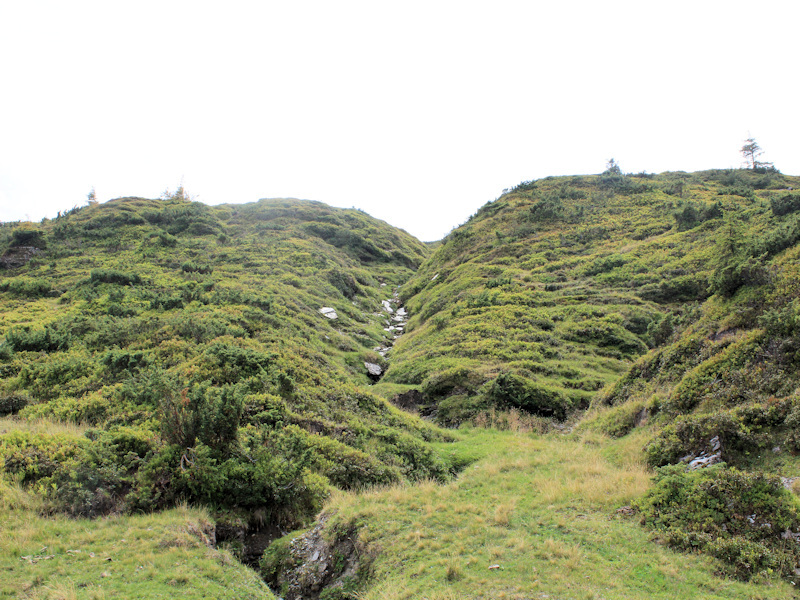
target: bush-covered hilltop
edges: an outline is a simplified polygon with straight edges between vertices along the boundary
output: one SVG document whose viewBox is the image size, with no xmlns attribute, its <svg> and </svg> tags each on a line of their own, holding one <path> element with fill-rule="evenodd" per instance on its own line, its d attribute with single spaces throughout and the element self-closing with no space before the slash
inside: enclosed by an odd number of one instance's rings
<svg viewBox="0 0 800 600">
<path fill-rule="evenodd" d="M 230 518 L 276 526 L 299 524 L 319 508 L 331 484 L 343 488 L 425 477 L 446 477 L 448 469 L 423 442 L 442 434 L 370 393 L 366 362 L 386 365 L 376 348 L 387 345 L 387 315 L 382 305 L 425 259 L 427 248 L 413 237 L 357 210 L 334 209 L 319 203 L 293 200 L 265 200 L 246 205 L 208 207 L 179 195 L 161 200 L 126 198 L 74 209 L 40 224 L 4 224 L 0 230 L 1 263 L 0 278 L 0 413 L 17 417 L 0 435 L 0 461 L 6 474 L 44 494 L 52 509 L 85 516 L 168 507 L 183 499 L 243 515 Z M 25 426 L 40 419 L 79 425 L 67 432 Z M 336 318 L 320 313 L 322 307 L 334 308 Z"/>
<path fill-rule="evenodd" d="M 759 172 L 740 170 L 624 176 L 616 168 L 596 176 L 550 178 L 521 184 L 479 210 L 468 222 L 453 231 L 401 292 L 412 316 L 405 336 L 398 342 L 386 380 L 415 387 L 419 404 L 444 422 L 458 422 L 492 406 L 519 409 L 562 419 L 573 411 L 587 408 L 602 388 L 621 379 L 634 359 L 667 342 L 697 319 L 702 301 L 715 296 L 723 303 L 741 288 L 777 281 L 792 275 L 781 270 L 789 261 L 779 257 L 800 238 L 800 194 L 790 191 L 799 181 L 772 171 Z M 745 315 L 739 319 L 755 326 Z"/>
</svg>

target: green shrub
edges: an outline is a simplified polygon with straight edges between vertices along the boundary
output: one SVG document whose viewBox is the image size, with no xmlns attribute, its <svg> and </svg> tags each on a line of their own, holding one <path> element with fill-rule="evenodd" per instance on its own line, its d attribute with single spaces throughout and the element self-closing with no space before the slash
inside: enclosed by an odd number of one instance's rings
<svg viewBox="0 0 800 600">
<path fill-rule="evenodd" d="M 132 352 L 126 350 L 112 349 L 100 356 L 100 363 L 107 367 L 110 371 L 116 374 L 126 372 L 130 373 L 147 366 L 149 362 L 142 351 Z"/>
<path fill-rule="evenodd" d="M 44 280 L 19 277 L 20 278 L 11 279 L 0 282 L 0 291 L 4 291 L 19 297 L 34 299 L 49 296 L 52 290 L 50 283 Z"/>
<path fill-rule="evenodd" d="M 0 436 L 0 457 L 4 471 L 18 476 L 23 484 L 30 484 L 51 477 L 68 459 L 80 453 L 82 448 L 88 444 L 88 440 L 65 435 L 37 434 L 21 431 L 12 431 Z"/>
<path fill-rule="evenodd" d="M 244 404 L 244 395 L 239 387 L 231 385 L 213 387 L 211 382 L 203 382 L 184 389 L 178 394 L 165 394 L 161 401 L 159 411 L 162 438 L 168 443 L 183 448 L 193 448 L 198 441 L 218 453 L 227 453 L 236 441 Z"/>
<path fill-rule="evenodd" d="M 777 198 L 773 197 L 770 201 L 771 209 L 774 216 L 783 216 L 800 210 L 800 195 L 796 194 L 787 194 Z"/>
<path fill-rule="evenodd" d="M 560 419 L 564 419 L 571 406 L 571 402 L 560 391 L 541 385 L 510 372 L 503 372 L 488 384 L 487 396 L 494 405 L 503 408 L 517 408 L 533 414 Z"/>
<path fill-rule="evenodd" d="M 46 247 L 46 241 L 45 234 L 43 231 L 26 227 L 20 227 L 12 231 L 11 240 L 11 247 L 23 247 L 30 246 L 40 248 Z"/>
<path fill-rule="evenodd" d="M 23 351 L 36 352 L 53 352 L 61 350 L 66 350 L 69 346 L 69 335 L 63 331 L 59 331 L 49 326 L 38 328 L 25 325 L 23 326 L 12 327 L 6 334 L 6 344 L 14 351 L 25 352 Z"/>
<path fill-rule="evenodd" d="M 343 272 L 337 269 L 332 269 L 326 273 L 326 278 L 332 285 L 348 299 L 352 299 L 363 292 L 354 277 L 348 273 Z"/>
<path fill-rule="evenodd" d="M 0 416 L 5 416 L 10 414 L 14 414 L 29 404 L 31 400 L 29 396 L 23 392 L 0 392 Z"/>
<path fill-rule="evenodd" d="M 713 291 L 727 297 L 732 297 L 742 286 L 758 286 L 766 284 L 769 280 L 769 273 L 765 267 L 764 262 L 766 257 L 763 255 L 757 258 L 749 256 L 738 260 L 733 260 L 722 265 L 714 272 L 711 282 Z"/>
<path fill-rule="evenodd" d="M 779 478 L 759 473 L 747 473 L 722 465 L 715 465 L 709 468 L 688 472 L 681 466 L 663 467 L 657 471 L 653 486 L 638 504 L 643 524 L 659 532 L 669 545 L 685 551 L 701 551 L 715 556 L 726 564 L 726 569 L 737 578 L 748 579 L 756 574 L 774 572 L 784 576 L 793 576 L 795 566 L 800 558 L 800 544 L 782 539 L 781 534 L 788 530 L 797 532 L 800 527 L 799 502 L 782 484 Z"/>
<path fill-rule="evenodd" d="M 138 274 L 134 273 L 127 273 L 113 269 L 93 269 L 90 273 L 90 280 L 93 284 L 106 283 L 120 285 L 131 285 L 138 284 L 142 281 Z"/>
<path fill-rule="evenodd" d="M 190 273 L 209 274 L 213 272 L 212 266 L 208 265 L 199 265 L 190 261 L 186 261 L 181 266 L 181 270 L 186 273 Z"/>
<path fill-rule="evenodd" d="M 648 464 L 654 467 L 677 463 L 685 456 L 693 456 L 702 452 L 711 452 L 710 441 L 715 437 L 719 438 L 724 459 L 728 461 L 733 460 L 737 453 L 753 446 L 756 440 L 745 423 L 730 411 L 720 411 L 710 414 L 693 414 L 680 416 L 672 423 L 662 428 L 655 438 L 648 443 L 644 450 Z"/>
</svg>

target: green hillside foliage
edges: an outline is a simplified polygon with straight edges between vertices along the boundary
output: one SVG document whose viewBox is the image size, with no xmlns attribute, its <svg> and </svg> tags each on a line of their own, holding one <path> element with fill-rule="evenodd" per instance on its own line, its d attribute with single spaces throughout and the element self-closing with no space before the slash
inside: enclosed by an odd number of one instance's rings
<svg viewBox="0 0 800 600">
<path fill-rule="evenodd" d="M 317 522 L 270 545 L 259 571 L 281 597 L 380 598 L 533 597 L 789 598 L 800 567 L 800 224 L 800 180 L 767 168 L 626 175 L 614 164 L 604 174 L 525 181 L 485 206 L 439 243 L 426 244 L 361 212 L 295 200 L 264 200 L 248 205 L 205 207 L 180 193 L 157 200 L 126 198 L 69 211 L 39 224 L 0 224 L 0 512 L 17 523 L 32 519 L 30 540 L 49 546 L 40 532 L 56 526 L 64 537 L 79 536 L 84 518 L 102 516 L 136 530 L 133 513 L 157 512 L 198 566 L 215 581 L 247 581 L 241 597 L 268 597 L 224 552 L 255 564 L 244 537 L 258 532 L 269 538 Z M 53 569 L 42 580 L 13 567 L 33 546 L 21 538 L 7 542 L 14 587 L 29 586 L 31 597 L 56 597 Z M 410 318 L 393 348 L 388 311 L 381 305 L 397 291 Z M 224 553 L 208 548 L 193 531 L 213 518 Z M 172 558 L 173 547 L 142 538 L 154 566 Z M 49 563 L 77 577 L 65 547 Z M 181 583 L 185 569 L 175 567 L 158 584 Z M 375 384 L 364 363 L 377 363 L 386 374 Z M 187 516 L 183 502 L 208 508 Z"/>
<path fill-rule="evenodd" d="M 252 525 L 294 526 L 313 516 L 333 485 L 342 489 L 422 478 L 448 478 L 450 467 L 429 449 L 428 442 L 444 435 L 371 393 L 364 362 L 384 363 L 374 349 L 387 343 L 386 316 L 381 304 L 426 259 L 427 248 L 411 236 L 357 210 L 343 210 L 304 200 L 264 200 L 247 205 L 209 207 L 178 194 L 159 200 L 126 198 L 74 209 L 39 224 L 4 224 L 0 229 L 0 252 L 4 251 L 0 281 L 0 412 L 13 427 L 0 433 L 0 465 L 6 475 L 42 495 L 48 510 L 84 517 L 168 508 L 184 501 L 204 504 Z M 80 424 L 83 431 L 67 435 L 25 425 L 38 422 Z M 339 316 L 334 321 L 319 312 L 322 307 L 333 307 Z"/>
<path fill-rule="evenodd" d="M 405 336 L 398 342 L 385 381 L 414 387 L 422 393 L 421 410 L 453 425 L 491 407 L 520 409 L 560 420 L 577 410 L 587 408 L 602 388 L 617 383 L 633 361 L 695 322 L 700 303 L 713 296 L 723 302 L 742 289 L 756 289 L 772 281 L 774 261 L 800 238 L 800 217 L 793 207 L 798 180 L 773 171 L 758 172 L 738 170 L 624 176 L 617 168 L 598 176 L 549 178 L 523 183 L 481 208 L 468 222 L 453 231 L 403 289 L 402 296 L 412 316 Z"/>
</svg>

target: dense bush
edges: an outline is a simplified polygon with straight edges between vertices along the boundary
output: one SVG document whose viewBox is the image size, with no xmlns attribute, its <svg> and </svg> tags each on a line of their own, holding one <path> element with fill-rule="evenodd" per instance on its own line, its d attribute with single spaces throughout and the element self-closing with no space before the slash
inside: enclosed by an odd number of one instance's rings
<svg viewBox="0 0 800 600">
<path fill-rule="evenodd" d="M 134 273 L 127 273 L 113 269 L 93 269 L 90 274 L 90 279 L 93 284 L 102 283 L 107 283 L 121 285 L 129 285 L 138 284 L 142 281 L 138 274 Z"/>
<path fill-rule="evenodd" d="M 179 394 L 166 394 L 162 399 L 159 412 L 162 438 L 169 444 L 184 448 L 192 448 L 199 442 L 220 454 L 228 453 L 237 439 L 240 422 L 244 406 L 244 396 L 240 387 L 229 385 L 213 387 L 209 381 L 183 389 Z"/>
<path fill-rule="evenodd" d="M 557 390 L 543 386 L 510 372 L 500 373 L 489 385 L 486 395 L 496 406 L 503 408 L 517 408 L 533 414 L 560 419 L 565 418 L 571 406 L 570 400 Z"/>
<path fill-rule="evenodd" d="M 755 575 L 777 573 L 783 576 L 794 576 L 794 570 L 800 559 L 800 544 L 782 539 L 782 534 L 787 531 L 796 533 L 800 528 L 800 518 L 798 500 L 784 488 L 779 478 L 757 473 L 745 473 L 721 464 L 688 473 L 683 466 L 664 467 L 658 470 L 653 487 L 638 504 L 643 524 L 656 530 L 668 545 L 686 551 L 701 551 L 720 559 L 730 573 L 742 579 L 748 579 Z"/>
<path fill-rule="evenodd" d="M 47 281 L 42 279 L 35 279 L 23 277 L 0 281 L 0 291 L 8 292 L 16 296 L 32 299 L 49 296 L 52 290 L 51 284 Z"/>
<path fill-rule="evenodd" d="M 190 273 L 209 274 L 213 272 L 212 266 L 208 265 L 199 265 L 190 261 L 186 261 L 181 266 L 181 270 L 186 273 Z"/>
<path fill-rule="evenodd" d="M 67 349 L 69 346 L 69 335 L 62 331 L 57 330 L 50 326 L 37 328 L 26 325 L 22 326 L 13 327 L 6 333 L 6 343 L 8 347 L 15 351 L 50 352 Z"/>
<path fill-rule="evenodd" d="M 45 233 L 40 230 L 23 227 L 12 230 L 11 241 L 11 246 L 16 247 L 30 246 L 40 248 L 44 248 L 46 245 L 46 240 Z"/>
<path fill-rule="evenodd" d="M 727 297 L 731 297 L 741 288 L 745 286 L 758 286 L 766 284 L 769 280 L 769 273 L 764 265 L 765 256 L 759 257 L 748 257 L 737 260 L 732 260 L 720 266 L 714 273 L 711 280 L 711 286 L 713 291 Z"/>
<path fill-rule="evenodd" d="M 29 404 L 31 400 L 27 394 L 20 392 L 0 392 L 0 416 L 5 416 L 10 414 L 14 414 Z"/>
<path fill-rule="evenodd" d="M 22 483 L 33 483 L 50 477 L 68 460 L 81 452 L 82 448 L 88 444 L 88 440 L 65 435 L 37 434 L 21 431 L 11 431 L 0 436 L 0 459 L 4 472 L 17 475 Z"/>
<path fill-rule="evenodd" d="M 722 208 L 719 202 L 709 205 L 698 205 L 691 203 L 684 204 L 682 209 L 673 214 L 679 230 L 684 231 L 695 227 L 708 220 L 720 218 L 723 216 Z"/>
<path fill-rule="evenodd" d="M 786 194 L 780 197 L 773 197 L 770 201 L 771 209 L 774 216 L 781 216 L 795 212 L 800 210 L 800 195 L 796 194 Z"/>
<path fill-rule="evenodd" d="M 659 466 L 677 463 L 685 456 L 693 457 L 701 453 L 712 451 L 710 442 L 715 436 L 719 439 L 723 452 L 723 458 L 730 460 L 736 451 L 748 447 L 750 430 L 728 411 L 721 411 L 716 413 L 703 415 L 684 415 L 662 429 L 659 433 L 644 449 L 647 461 L 652 466 Z"/>
</svg>

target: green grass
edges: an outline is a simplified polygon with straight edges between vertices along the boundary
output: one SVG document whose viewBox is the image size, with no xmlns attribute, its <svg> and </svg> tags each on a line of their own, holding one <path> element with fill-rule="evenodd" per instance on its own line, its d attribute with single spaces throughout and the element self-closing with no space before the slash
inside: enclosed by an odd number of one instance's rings
<svg viewBox="0 0 800 600">
<path fill-rule="evenodd" d="M 16 485 L 0 482 L 0 598 L 18 598 L 45 600 L 132 598 L 230 598 L 267 600 L 275 597 L 254 572 L 237 562 L 229 552 L 212 547 L 214 526 L 206 510 L 183 507 L 150 515 L 132 516 L 116 516 L 91 520 L 74 520 L 59 516 L 43 517 L 38 514 L 38 501 Z"/>
<path fill-rule="evenodd" d="M 432 482 L 336 495 L 324 510 L 334 516 L 329 524 L 358 523 L 360 540 L 376 557 L 370 582 L 358 597 L 367 600 L 478 598 L 648 599 L 653 598 L 786 598 L 793 595 L 791 584 L 773 580 L 763 584 L 745 584 L 716 576 L 717 565 L 705 556 L 678 554 L 652 541 L 635 517 L 626 517 L 615 512 L 643 494 L 649 488 L 651 475 L 642 464 L 638 449 L 645 438 L 641 434 L 617 443 L 592 433 L 581 437 L 553 434 L 545 436 L 507 431 L 472 429 L 459 432 L 459 441 L 447 451 L 481 458 L 465 470 L 458 480 L 442 486 Z"/>
</svg>

